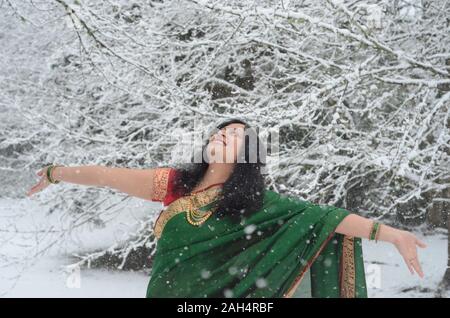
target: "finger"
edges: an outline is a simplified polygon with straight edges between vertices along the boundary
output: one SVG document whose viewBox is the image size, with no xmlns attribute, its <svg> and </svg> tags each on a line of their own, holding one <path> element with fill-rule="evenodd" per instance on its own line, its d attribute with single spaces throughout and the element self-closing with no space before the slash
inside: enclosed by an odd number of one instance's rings
<svg viewBox="0 0 450 318">
<path fill-rule="evenodd" d="M 35 192 L 33 188 L 31 189 L 27 192 L 27 196 L 30 196 Z"/>
<path fill-rule="evenodd" d="M 428 246 L 422 241 L 418 239 L 416 239 L 416 243 L 419 247 L 424 248 Z"/>
<path fill-rule="evenodd" d="M 405 258 L 404 259 L 406 264 L 412 275 L 413 274 L 414 274 L 412 267 L 409 261 Z"/>
<path fill-rule="evenodd" d="M 36 189 L 37 191 L 37 189 L 42 183 L 42 181 L 41 181 L 38 183 L 29 190 L 35 192 Z"/>
<path fill-rule="evenodd" d="M 419 275 L 422 279 L 424 276 L 423 271 L 417 258 L 412 262 L 412 264 L 415 270 Z"/>
<path fill-rule="evenodd" d="M 40 180 L 38 183 L 31 188 L 32 189 L 34 190 L 35 189 L 41 184 Z"/>
</svg>

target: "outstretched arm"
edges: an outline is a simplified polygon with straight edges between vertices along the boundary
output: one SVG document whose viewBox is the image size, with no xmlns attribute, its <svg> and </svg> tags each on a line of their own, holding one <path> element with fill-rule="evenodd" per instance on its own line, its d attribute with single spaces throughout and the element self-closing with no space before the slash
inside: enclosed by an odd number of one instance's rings
<svg viewBox="0 0 450 318">
<path fill-rule="evenodd" d="M 88 186 L 109 187 L 130 195 L 136 197 L 152 201 L 155 199 L 155 174 L 160 169 L 168 169 L 166 168 L 142 169 L 137 169 L 113 167 L 108 167 L 97 165 L 90 165 L 86 166 L 76 166 L 72 167 L 58 166 L 52 170 L 52 179 L 59 181 Z M 31 188 L 27 195 L 29 196 L 42 190 L 49 185 L 46 175 L 46 168 L 44 168 L 37 174 L 42 177 L 38 184 Z"/>
<path fill-rule="evenodd" d="M 427 245 L 417 238 L 413 233 L 397 229 L 384 224 L 380 225 L 378 240 L 389 242 L 395 245 L 399 252 L 403 257 L 407 266 L 412 273 L 417 272 L 422 279 L 424 275 L 418 259 L 417 250 L 417 246 L 423 248 Z M 373 222 L 374 221 L 355 214 L 350 214 L 340 223 L 336 229 L 336 233 L 344 234 L 344 235 L 363 238 L 369 238 Z"/>
</svg>

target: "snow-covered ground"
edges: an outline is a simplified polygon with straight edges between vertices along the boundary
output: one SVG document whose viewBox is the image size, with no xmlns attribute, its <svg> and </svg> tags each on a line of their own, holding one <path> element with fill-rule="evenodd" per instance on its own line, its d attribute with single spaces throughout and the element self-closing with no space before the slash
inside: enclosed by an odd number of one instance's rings
<svg viewBox="0 0 450 318">
<path fill-rule="evenodd" d="M 102 219 L 111 219 L 104 228 L 93 228 L 89 226 L 81 226 L 72 231 L 70 236 L 60 237 L 62 229 L 66 228 L 69 220 L 56 212 L 47 215 L 47 207 L 41 203 L 40 198 L 32 197 L 19 200 L 11 199 L 0 199 L 0 297 L 145 297 L 149 275 L 142 272 L 116 271 L 93 269 L 79 270 L 75 269 L 71 271 L 65 267 L 76 260 L 71 257 L 71 253 L 82 253 L 108 247 L 116 242 L 125 239 L 127 233 L 138 226 L 138 222 L 146 213 L 154 214 L 160 210 L 160 204 L 131 198 L 118 204 L 116 211 L 109 215 L 103 215 Z M 45 253 L 35 255 L 44 249 Z M 113 201 L 121 201 L 114 197 Z"/>
<path fill-rule="evenodd" d="M 149 276 L 141 272 L 130 272 L 89 269 L 69 272 L 64 270 L 64 265 L 71 263 L 67 257 L 71 252 L 88 249 L 108 246 L 136 224 L 138 219 L 144 214 L 158 212 L 159 204 L 140 200 L 127 202 L 116 219 L 105 228 L 92 231 L 87 229 L 75 231 L 75 236 L 58 241 L 58 245 L 53 245 L 42 255 L 34 257 L 35 253 L 54 240 L 58 233 L 58 223 L 63 224 L 56 212 L 51 215 L 46 215 L 46 209 L 36 199 L 28 198 L 22 200 L 4 199 L 0 200 L 0 296 L 5 297 L 144 297 Z M 364 251 L 369 297 L 433 297 L 436 287 L 445 272 L 447 253 L 446 232 L 440 231 L 431 236 L 418 235 L 428 244 L 428 248 L 418 251 L 425 274 L 425 279 L 421 279 L 416 275 L 412 276 L 393 246 L 385 243 L 374 243 L 364 240 Z M 45 234 L 45 229 L 51 229 L 50 233 Z"/>
</svg>

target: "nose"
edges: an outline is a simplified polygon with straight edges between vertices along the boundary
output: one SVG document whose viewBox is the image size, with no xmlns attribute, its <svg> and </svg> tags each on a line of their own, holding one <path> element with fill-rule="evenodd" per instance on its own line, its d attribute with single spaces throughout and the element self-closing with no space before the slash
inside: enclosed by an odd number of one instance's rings
<svg viewBox="0 0 450 318">
<path fill-rule="evenodd" d="M 222 140 L 226 146 L 226 137 L 223 131 L 222 130 L 220 131 L 213 135 L 214 136 L 210 139 L 213 140 Z"/>
</svg>

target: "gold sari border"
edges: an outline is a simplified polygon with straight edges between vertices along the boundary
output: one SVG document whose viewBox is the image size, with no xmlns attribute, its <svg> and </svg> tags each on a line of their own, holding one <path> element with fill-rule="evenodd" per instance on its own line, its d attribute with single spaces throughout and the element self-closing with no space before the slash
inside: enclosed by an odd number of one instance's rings
<svg viewBox="0 0 450 318">
<path fill-rule="evenodd" d="M 342 251 L 340 283 L 341 283 L 340 292 L 341 298 L 355 298 L 355 271 L 354 248 L 354 237 L 344 236 L 343 246 Z"/>
</svg>

